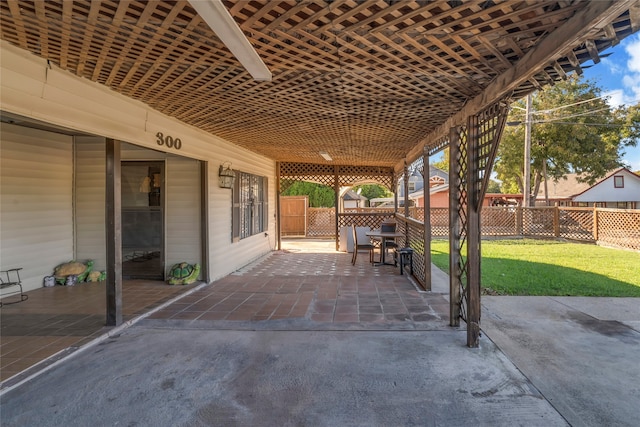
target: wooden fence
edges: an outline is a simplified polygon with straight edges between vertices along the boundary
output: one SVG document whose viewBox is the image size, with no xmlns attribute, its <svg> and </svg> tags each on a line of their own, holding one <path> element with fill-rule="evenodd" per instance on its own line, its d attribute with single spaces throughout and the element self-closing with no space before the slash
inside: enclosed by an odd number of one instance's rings
<svg viewBox="0 0 640 427">
<path fill-rule="evenodd" d="M 605 245 L 640 251 L 640 210 L 593 208 L 545 207 L 526 208 L 517 207 L 483 207 L 481 214 L 481 230 L 483 237 L 525 237 L 562 238 L 579 241 L 594 242 Z M 307 219 L 307 237 L 335 237 L 335 208 L 309 208 Z M 368 225 L 375 229 L 384 219 L 394 216 L 393 209 L 361 208 L 351 209 L 339 215 L 339 227 L 354 223 L 358 225 Z M 449 216 L 447 208 L 432 208 L 430 212 L 432 237 L 447 237 Z M 410 218 L 424 223 L 424 208 L 412 207 L 410 211 Z"/>
</svg>

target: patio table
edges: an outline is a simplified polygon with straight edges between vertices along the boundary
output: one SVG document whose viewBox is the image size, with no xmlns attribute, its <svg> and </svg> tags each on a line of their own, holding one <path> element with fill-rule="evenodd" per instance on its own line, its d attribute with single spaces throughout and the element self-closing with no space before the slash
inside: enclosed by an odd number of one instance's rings
<svg viewBox="0 0 640 427">
<path fill-rule="evenodd" d="M 386 244 L 387 240 L 390 240 L 404 237 L 404 233 L 397 231 L 391 232 L 383 231 L 376 229 L 377 230 L 372 230 L 365 233 L 368 237 L 380 239 L 381 241 L 381 255 L 380 262 L 374 264 L 374 266 L 385 265 L 395 265 L 395 263 L 390 263 L 386 262 L 385 258 L 386 252 Z"/>
</svg>

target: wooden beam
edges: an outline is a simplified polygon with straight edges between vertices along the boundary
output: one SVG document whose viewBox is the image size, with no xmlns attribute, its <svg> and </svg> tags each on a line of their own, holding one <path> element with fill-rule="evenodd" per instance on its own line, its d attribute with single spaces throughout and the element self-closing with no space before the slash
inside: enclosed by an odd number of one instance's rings
<svg viewBox="0 0 640 427">
<path fill-rule="evenodd" d="M 479 174 L 479 154 L 480 136 L 478 118 L 471 115 L 468 119 L 467 132 L 467 207 L 466 211 L 467 237 L 467 286 L 466 290 L 467 308 L 467 346 L 474 348 L 479 347 L 481 306 L 480 297 L 481 280 L 480 273 L 481 252 L 480 225 L 480 212 L 482 200 L 477 200 L 478 196 L 476 178 Z"/>
<path fill-rule="evenodd" d="M 282 250 L 281 233 L 281 206 L 280 201 L 281 191 L 280 187 L 281 173 L 281 163 L 276 161 L 276 189 L 275 193 L 276 201 L 276 230 L 277 250 Z"/>
<path fill-rule="evenodd" d="M 106 260 L 107 267 L 106 272 L 106 326 L 116 326 L 121 325 L 123 320 L 122 305 L 122 255 L 121 214 L 121 174 L 120 141 L 108 138 L 105 143 L 106 147 Z"/>
<path fill-rule="evenodd" d="M 459 199 L 458 195 L 461 190 L 459 181 L 460 167 L 458 160 L 460 144 L 459 135 L 459 130 L 453 127 L 450 132 L 449 191 L 449 267 L 450 291 L 450 326 L 458 327 L 460 324 L 460 317 L 461 311 L 460 306 L 461 292 L 460 269 L 460 257 L 458 248 L 461 229 L 461 225 L 459 219 Z"/>
<path fill-rule="evenodd" d="M 426 291 L 432 291 L 431 259 L 431 233 L 430 210 L 430 188 L 429 181 L 430 175 L 429 154 L 427 149 L 423 153 L 423 183 L 424 205 L 424 274 L 424 287 Z"/>
<path fill-rule="evenodd" d="M 339 221 L 340 190 L 339 171 L 339 166 L 335 164 L 334 169 L 334 195 L 335 205 L 334 203 L 335 209 L 335 232 L 334 230 L 335 238 L 335 247 L 336 251 L 339 251 L 339 242 L 340 238 Z"/>
<path fill-rule="evenodd" d="M 635 2 L 629 9 L 629 11 L 631 26 L 633 32 L 640 30 L 640 3 Z"/>
<path fill-rule="evenodd" d="M 599 53 L 595 44 L 592 40 L 588 40 L 584 43 L 590 56 L 594 63 L 595 64 L 599 63 L 600 61 Z"/>
<path fill-rule="evenodd" d="M 206 283 L 210 283 L 211 277 L 211 272 L 209 260 L 209 244 L 210 240 L 209 235 L 209 223 L 208 219 L 209 205 L 209 184 L 209 171 L 208 162 L 204 161 L 199 161 L 200 167 L 200 199 L 201 203 L 200 212 L 200 223 L 202 240 L 201 247 L 201 255 L 202 277 Z"/>
<path fill-rule="evenodd" d="M 584 2 L 584 7 L 580 10 L 564 24 L 546 37 L 533 49 L 528 52 L 522 59 L 491 82 L 482 93 L 465 104 L 462 109 L 424 138 L 409 152 L 405 158 L 396 164 L 395 169 L 400 170 L 405 162 L 411 163 L 421 156 L 425 145 L 448 133 L 451 128 L 466 122 L 467 117 L 472 115 L 503 97 L 534 76 L 542 69 L 557 60 L 559 56 L 565 56 L 575 47 L 582 43 L 584 38 L 595 29 L 603 29 L 614 19 L 627 10 L 631 9 L 638 2 L 635 0 L 601 0 L 603 1 Z"/>
</svg>

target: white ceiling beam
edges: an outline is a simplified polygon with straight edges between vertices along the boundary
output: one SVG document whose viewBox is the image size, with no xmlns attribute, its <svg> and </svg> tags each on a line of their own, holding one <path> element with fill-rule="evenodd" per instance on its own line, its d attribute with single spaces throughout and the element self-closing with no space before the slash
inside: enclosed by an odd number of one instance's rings
<svg viewBox="0 0 640 427">
<path fill-rule="evenodd" d="M 251 75 L 256 81 L 271 81 L 273 77 L 271 73 L 231 15 L 220 0 L 190 0 L 189 2 L 199 15 L 216 34 L 225 45 L 242 65 Z"/>
</svg>

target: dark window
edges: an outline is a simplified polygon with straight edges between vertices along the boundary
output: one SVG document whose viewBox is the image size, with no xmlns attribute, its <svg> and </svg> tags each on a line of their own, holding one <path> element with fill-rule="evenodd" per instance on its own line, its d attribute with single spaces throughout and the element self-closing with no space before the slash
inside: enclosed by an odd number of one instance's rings
<svg viewBox="0 0 640 427">
<path fill-rule="evenodd" d="M 232 240 L 235 241 L 261 233 L 268 229 L 268 209 L 267 186 L 267 178 L 243 172 L 236 172 L 236 178 L 234 184 L 233 194 L 232 227 Z"/>
<path fill-rule="evenodd" d="M 614 188 L 624 188 L 624 177 L 622 176 L 614 176 Z"/>
</svg>

